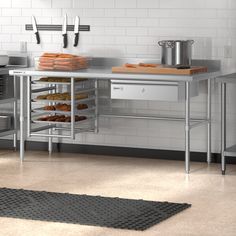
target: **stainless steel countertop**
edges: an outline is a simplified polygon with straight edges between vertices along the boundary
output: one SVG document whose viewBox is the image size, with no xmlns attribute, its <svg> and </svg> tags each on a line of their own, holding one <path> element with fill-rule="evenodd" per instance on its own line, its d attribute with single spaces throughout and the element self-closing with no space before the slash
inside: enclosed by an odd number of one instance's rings
<svg viewBox="0 0 236 236">
<path fill-rule="evenodd" d="M 216 78 L 216 82 L 221 83 L 236 83 L 236 73 L 230 73 L 232 74 L 228 74 L 220 76 Z"/>
<path fill-rule="evenodd" d="M 211 66 L 212 61 L 200 61 L 200 65 L 208 65 L 206 62 L 210 63 L 208 69 L 209 67 L 209 72 L 205 73 L 201 73 L 193 75 L 163 75 L 139 74 L 117 73 L 112 73 L 111 68 L 112 66 L 121 65 L 128 62 L 130 63 L 134 63 L 138 61 L 153 63 L 158 63 L 158 60 L 148 59 L 150 60 L 137 58 L 133 59 L 123 58 L 124 59 L 108 58 L 93 58 L 92 64 L 90 68 L 88 69 L 69 72 L 61 71 L 43 71 L 35 70 L 35 68 L 14 69 L 9 71 L 10 75 L 23 76 L 40 76 L 63 77 L 75 77 L 79 78 L 102 79 L 125 79 L 145 80 L 154 81 L 171 81 L 175 82 L 198 81 L 205 80 L 210 78 L 214 78 L 220 75 L 220 65 L 219 61 L 214 61 L 219 64 L 215 66 L 214 62 Z M 196 62 L 199 64 L 199 61 Z"/>
</svg>

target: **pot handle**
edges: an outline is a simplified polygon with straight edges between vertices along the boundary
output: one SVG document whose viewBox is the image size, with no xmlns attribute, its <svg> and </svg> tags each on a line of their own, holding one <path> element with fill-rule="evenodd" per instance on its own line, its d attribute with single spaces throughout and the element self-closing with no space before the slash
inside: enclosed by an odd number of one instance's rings
<svg viewBox="0 0 236 236">
<path fill-rule="evenodd" d="M 193 44 L 194 44 L 194 40 L 190 40 L 190 43 Z"/>
<path fill-rule="evenodd" d="M 172 50 L 175 46 L 175 43 L 170 41 L 167 41 L 166 46 L 168 48 L 172 48 Z"/>
<path fill-rule="evenodd" d="M 158 42 L 159 46 L 162 46 L 160 47 L 165 46 L 167 48 L 174 48 L 175 46 L 175 44 L 174 43 L 170 41 L 163 40 Z"/>
</svg>

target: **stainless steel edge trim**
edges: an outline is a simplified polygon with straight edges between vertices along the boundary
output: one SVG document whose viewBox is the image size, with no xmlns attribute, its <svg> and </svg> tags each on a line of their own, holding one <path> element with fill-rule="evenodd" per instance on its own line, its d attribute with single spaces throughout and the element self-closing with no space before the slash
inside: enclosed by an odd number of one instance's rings
<svg viewBox="0 0 236 236">
<path fill-rule="evenodd" d="M 173 82 L 165 81 L 167 82 L 161 81 L 151 81 L 147 80 L 143 81 L 131 80 L 125 81 L 127 80 L 111 79 L 111 83 L 116 84 L 130 84 L 147 85 L 166 85 L 175 86 L 179 84 L 179 82 Z"/>
</svg>

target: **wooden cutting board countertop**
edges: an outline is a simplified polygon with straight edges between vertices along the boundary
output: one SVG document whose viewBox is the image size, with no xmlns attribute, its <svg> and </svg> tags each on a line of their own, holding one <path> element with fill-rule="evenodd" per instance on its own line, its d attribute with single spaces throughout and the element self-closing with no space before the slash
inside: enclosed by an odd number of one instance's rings
<svg viewBox="0 0 236 236">
<path fill-rule="evenodd" d="M 113 67 L 112 68 L 112 72 L 115 73 L 128 73 L 155 74 L 162 74 L 181 75 L 191 75 L 199 73 L 205 73 L 208 71 L 207 67 L 201 66 L 193 66 L 189 69 L 181 69 L 165 67 L 159 64 L 148 64 L 140 63 L 138 64 L 126 64 L 121 66 Z"/>
</svg>

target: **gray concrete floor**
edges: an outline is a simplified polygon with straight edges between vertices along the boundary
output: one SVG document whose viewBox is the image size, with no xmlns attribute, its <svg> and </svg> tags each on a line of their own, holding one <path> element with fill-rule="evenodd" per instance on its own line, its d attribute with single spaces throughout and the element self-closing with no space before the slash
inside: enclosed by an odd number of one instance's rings
<svg viewBox="0 0 236 236">
<path fill-rule="evenodd" d="M 24 164 L 20 164 L 18 154 L 8 150 L 4 151 L 0 150 L 0 187 L 21 188 L 32 190 L 40 190 L 81 194 L 100 195 L 104 196 L 162 201 L 181 202 L 191 203 L 192 207 L 153 227 L 143 232 L 79 225 L 5 218 L 0 218 L 0 235 L 7 236 L 42 236 L 46 235 L 55 236 L 134 236 L 142 235 L 146 236 L 167 235 L 173 236 L 194 235 L 198 236 L 217 235 L 236 236 L 236 165 L 227 165 L 227 176 L 221 176 L 219 163 L 208 165 L 204 163 L 191 163 L 191 175 L 184 174 L 184 162 L 147 159 L 102 156 L 77 154 L 55 153 L 50 157 L 46 152 L 27 152 Z"/>
</svg>

